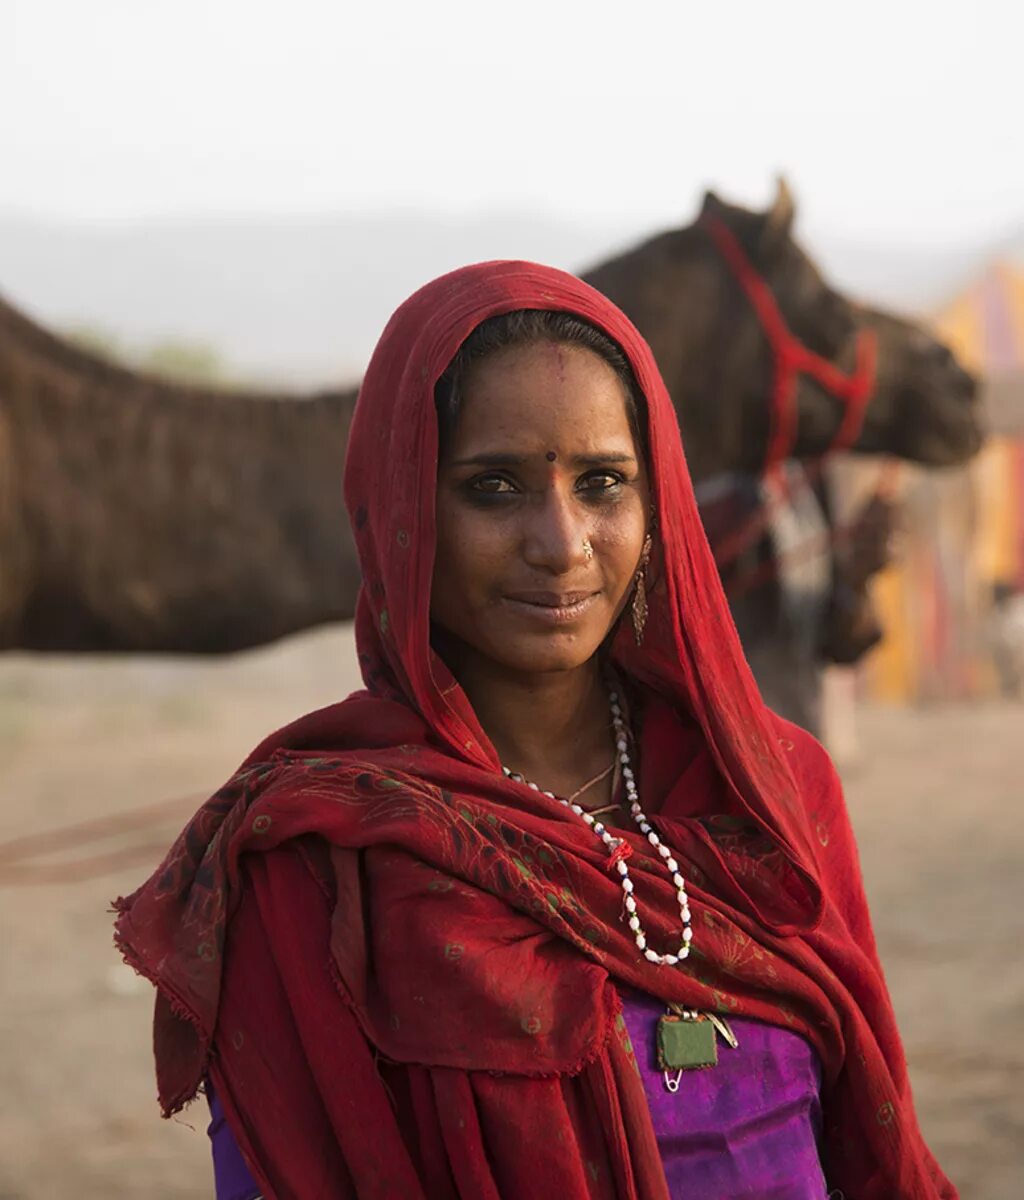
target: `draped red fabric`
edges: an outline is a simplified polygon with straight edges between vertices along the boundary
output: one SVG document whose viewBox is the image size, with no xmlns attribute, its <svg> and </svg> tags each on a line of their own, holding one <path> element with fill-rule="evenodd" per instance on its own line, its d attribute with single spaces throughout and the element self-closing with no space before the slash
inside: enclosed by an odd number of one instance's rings
<svg viewBox="0 0 1024 1200">
<path fill-rule="evenodd" d="M 272 1197 L 667 1197 L 667 1191 L 641 1083 L 622 1021 L 616 983 L 698 1007 L 745 1015 L 795 1029 L 815 1045 L 824 1067 L 824 1162 L 829 1183 L 851 1200 L 955 1197 L 918 1132 L 901 1047 L 871 932 L 853 840 L 835 772 L 817 742 L 766 711 L 744 662 L 696 509 L 673 409 L 648 347 L 621 312 L 574 277 L 529 263 L 497 262 L 459 270 L 422 288 L 395 313 L 378 344 L 361 391 L 350 435 L 344 487 L 364 575 L 355 632 L 366 690 L 271 735 L 190 822 L 154 876 L 118 906 L 116 942 L 158 989 L 154 1035 L 160 1100 L 166 1114 L 183 1106 L 210 1073 L 254 1175 Z M 630 698 L 643 803 L 690 881 L 695 950 L 679 967 L 655 966 L 639 955 L 624 919 L 621 890 L 594 835 L 566 808 L 502 776 L 496 754 L 454 678 L 429 646 L 437 440 L 433 387 L 463 340 L 487 317 L 524 308 L 570 310 L 604 330 L 626 352 L 646 401 L 658 539 L 643 647 L 621 632 L 611 651 Z M 672 887 L 643 835 L 629 831 L 631 876 L 652 947 L 678 945 L 678 911 Z"/>
</svg>

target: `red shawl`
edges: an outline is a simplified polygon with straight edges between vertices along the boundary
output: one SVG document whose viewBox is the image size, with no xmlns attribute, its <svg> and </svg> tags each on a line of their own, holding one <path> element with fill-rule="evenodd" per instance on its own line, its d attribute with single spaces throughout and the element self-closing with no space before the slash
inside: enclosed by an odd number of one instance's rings
<svg viewBox="0 0 1024 1200">
<path fill-rule="evenodd" d="M 834 769 L 817 743 L 764 709 L 740 649 L 699 519 L 671 403 L 646 344 L 621 312 L 578 279 L 531 264 L 508 262 L 467 267 L 427 285 L 395 312 L 372 357 L 351 428 L 344 489 L 364 571 L 355 629 L 366 690 L 295 723 L 264 742 L 228 784 L 198 811 L 153 877 L 118 907 L 117 940 L 129 962 L 157 984 L 155 1045 L 161 1105 L 173 1113 L 211 1074 L 251 1168 L 269 1197 L 667 1198 L 642 1084 L 629 1054 L 614 981 L 669 999 L 786 1025 L 810 1039 L 824 1063 L 825 1173 L 849 1200 L 955 1198 L 918 1134 L 902 1051 L 873 939 L 852 836 Z M 525 307 L 573 311 L 606 331 L 625 350 L 648 403 L 652 482 L 660 539 L 644 646 L 620 634 L 612 652 L 638 704 L 641 796 L 690 883 L 695 953 L 679 968 L 655 966 L 639 955 L 623 917 L 622 894 L 595 836 L 565 808 L 503 777 L 494 751 L 462 692 L 428 643 L 437 441 L 433 386 L 463 340 L 484 318 Z M 630 865 L 651 946 L 668 948 L 679 935 L 673 886 L 637 832 Z"/>
</svg>

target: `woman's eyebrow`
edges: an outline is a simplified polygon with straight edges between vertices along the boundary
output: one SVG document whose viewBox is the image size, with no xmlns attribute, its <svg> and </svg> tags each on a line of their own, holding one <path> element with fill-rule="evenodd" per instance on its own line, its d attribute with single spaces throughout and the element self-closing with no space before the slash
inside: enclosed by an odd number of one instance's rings
<svg viewBox="0 0 1024 1200">
<path fill-rule="evenodd" d="M 452 461 L 451 465 L 457 467 L 475 466 L 494 467 L 523 466 L 530 461 L 531 456 L 506 452 L 480 453 Z M 621 451 L 595 452 L 572 456 L 569 461 L 575 466 L 623 465 L 635 464 L 637 460 L 634 454 Z"/>
<path fill-rule="evenodd" d="M 627 452 L 616 451 L 614 452 L 599 452 L 575 456 L 570 460 L 574 465 L 583 466 L 624 465 L 635 464 L 637 460 L 635 455 Z"/>
</svg>

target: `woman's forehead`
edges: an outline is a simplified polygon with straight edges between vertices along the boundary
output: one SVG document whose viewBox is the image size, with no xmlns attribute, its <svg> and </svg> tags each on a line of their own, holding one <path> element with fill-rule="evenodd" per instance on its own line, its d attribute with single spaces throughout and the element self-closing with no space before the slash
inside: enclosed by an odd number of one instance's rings
<svg viewBox="0 0 1024 1200">
<path fill-rule="evenodd" d="M 478 423 L 505 417 L 557 418 L 586 413 L 605 419 L 625 416 L 626 389 L 613 368 L 599 355 L 584 347 L 544 342 L 520 346 L 509 346 L 472 365 L 463 386 L 461 404 Z"/>
<path fill-rule="evenodd" d="M 625 387 L 614 369 L 598 355 L 585 348 L 563 344 L 537 343 L 503 349 L 474 364 L 466 376 L 460 403 L 460 425 L 479 433 L 494 425 L 564 426 L 573 422 L 598 422 L 605 427 L 628 424 Z"/>
</svg>

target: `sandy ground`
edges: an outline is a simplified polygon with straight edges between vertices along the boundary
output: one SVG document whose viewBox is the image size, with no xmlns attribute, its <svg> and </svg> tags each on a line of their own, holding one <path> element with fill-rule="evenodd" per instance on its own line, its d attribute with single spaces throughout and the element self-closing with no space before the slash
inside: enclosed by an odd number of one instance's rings
<svg viewBox="0 0 1024 1200">
<path fill-rule="evenodd" d="M 870 709 L 858 714 L 863 760 L 844 772 L 881 948 L 908 1052 L 921 1121 L 932 1147 L 966 1200 L 1017 1200 L 1024 1195 L 1024 925 L 1022 909 L 1024 707 L 991 706 L 910 712 Z M 111 945 L 107 901 L 139 882 L 191 808 L 187 801 L 173 810 L 157 810 L 140 830 L 35 860 L 51 869 L 51 882 L 15 882 L 12 866 L 0 866 L 0 1200 L 117 1200 L 130 1197 L 169 1200 L 212 1195 L 204 1112 L 198 1105 L 174 1123 L 158 1120 L 149 1052 L 150 989 L 119 963 Z M 0 842 L 172 798 L 206 793 L 225 778 L 257 738 L 293 716 L 346 693 L 354 678 L 348 631 L 331 629 L 222 664 L 6 657 L 0 660 L 0 811 L 5 816 Z M 116 851 L 142 845 L 134 861 L 94 878 L 76 879 L 75 854 Z"/>
</svg>

